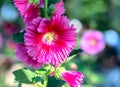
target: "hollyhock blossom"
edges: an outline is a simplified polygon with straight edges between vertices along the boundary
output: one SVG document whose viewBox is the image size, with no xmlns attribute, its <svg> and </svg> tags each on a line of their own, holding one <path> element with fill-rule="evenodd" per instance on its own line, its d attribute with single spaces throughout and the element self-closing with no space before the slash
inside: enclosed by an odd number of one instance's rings
<svg viewBox="0 0 120 87">
<path fill-rule="evenodd" d="M 52 64 L 56 66 L 58 65 L 66 59 L 69 54 L 73 49 L 76 43 L 76 35 L 75 30 L 73 26 L 68 27 L 69 19 L 65 16 L 55 16 L 51 19 L 39 18 L 39 17 L 33 20 L 29 26 L 27 26 L 25 36 L 24 34 L 25 43 L 27 50 L 28 54 L 32 57 L 33 57 L 33 60 L 35 60 L 39 62 L 39 63 L 48 64 L 52 63 Z"/>
<path fill-rule="evenodd" d="M 81 49 L 82 49 L 87 53 L 93 55 L 95 55 L 103 50 L 104 50 L 105 46 L 104 38 L 102 33 L 100 31 L 94 30 L 89 30 L 85 32 L 81 38 L 81 42 L 80 45 Z"/>
<path fill-rule="evenodd" d="M 1 33 L 0 34 L 0 48 L 1 48 L 3 43 L 3 39 Z"/>
<path fill-rule="evenodd" d="M 14 51 L 16 56 L 18 59 L 20 61 L 25 63 L 25 65 L 32 67 L 35 69 L 39 68 L 43 65 L 41 63 L 37 62 L 38 61 L 31 59 L 33 58 L 29 56 L 27 52 L 27 50 L 24 44 L 16 44 L 16 50 Z"/>
<path fill-rule="evenodd" d="M 70 87 L 81 87 L 82 81 L 83 83 L 84 76 L 81 72 L 73 71 L 66 71 L 62 73 L 61 74 L 62 79 L 70 85 Z"/>
<path fill-rule="evenodd" d="M 14 0 L 14 4 L 17 9 L 18 9 L 26 24 L 29 24 L 33 19 L 38 17 L 39 15 L 39 10 L 40 6 L 43 6 L 44 2 L 43 4 L 43 0 L 40 0 L 40 5 L 35 6 L 34 4 L 30 3 L 29 4 L 29 0 Z"/>
</svg>

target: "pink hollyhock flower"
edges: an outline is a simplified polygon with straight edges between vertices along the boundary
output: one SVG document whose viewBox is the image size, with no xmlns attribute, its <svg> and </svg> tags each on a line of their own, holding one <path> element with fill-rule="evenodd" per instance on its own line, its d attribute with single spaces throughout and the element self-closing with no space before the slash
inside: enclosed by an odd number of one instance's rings
<svg viewBox="0 0 120 87">
<path fill-rule="evenodd" d="M 37 6 L 36 6 L 31 3 L 29 3 L 29 0 L 14 0 L 14 4 L 19 11 L 24 20 L 26 24 L 29 24 L 33 19 L 38 17 L 39 15 L 39 8 L 41 5 L 43 8 L 44 4 L 43 2 L 45 1 L 41 0 L 40 0 L 40 6 L 39 5 Z M 34 13 L 34 14 L 33 15 L 33 13 Z"/>
<path fill-rule="evenodd" d="M 16 57 L 17 57 L 19 61 L 23 62 L 28 66 L 33 67 L 35 69 L 39 68 L 43 65 L 41 63 L 37 62 L 38 61 L 31 59 L 33 58 L 29 56 L 27 52 L 27 50 L 24 44 L 16 44 L 16 50 L 14 51 L 16 55 Z"/>
<path fill-rule="evenodd" d="M 68 26 L 69 20 L 67 17 L 63 16 L 55 16 L 51 18 L 53 19 L 48 20 L 44 18 L 45 19 L 39 18 L 39 17 L 33 20 L 29 26 L 27 26 L 26 31 L 24 38 L 25 39 L 25 43 L 27 50 L 28 54 L 32 57 L 33 57 L 33 60 L 35 60 L 39 62 L 39 63 L 48 64 L 52 63 L 52 64 L 56 66 L 58 65 L 66 59 L 69 54 L 73 49 L 76 43 L 76 35 L 75 30 L 72 25 L 71 27 Z"/>
<path fill-rule="evenodd" d="M 82 49 L 87 53 L 93 55 L 95 55 L 103 50 L 104 50 L 105 46 L 104 38 L 102 33 L 100 31 L 94 30 L 89 30 L 85 32 L 81 38 L 81 44 L 80 45 L 81 49 Z"/>
<path fill-rule="evenodd" d="M 66 71 L 62 73 L 61 74 L 62 79 L 70 85 L 70 87 L 81 87 L 82 81 L 83 83 L 84 76 L 81 72 L 73 71 Z"/>
<path fill-rule="evenodd" d="M 1 33 L 0 34 L 0 48 L 1 48 L 3 43 L 3 39 Z"/>
<path fill-rule="evenodd" d="M 66 12 L 65 11 L 63 0 L 60 0 L 59 2 L 55 4 L 55 9 L 53 15 L 62 15 Z"/>
</svg>

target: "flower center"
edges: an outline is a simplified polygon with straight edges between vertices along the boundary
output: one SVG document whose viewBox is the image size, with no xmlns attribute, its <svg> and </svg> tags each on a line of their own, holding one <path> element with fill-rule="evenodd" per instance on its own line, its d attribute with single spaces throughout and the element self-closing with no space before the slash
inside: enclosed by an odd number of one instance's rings
<svg viewBox="0 0 120 87">
<path fill-rule="evenodd" d="M 97 43 L 95 39 L 91 39 L 90 41 L 90 45 L 92 45 L 93 46 L 97 44 L 95 43 Z"/>
<path fill-rule="evenodd" d="M 45 42 L 51 43 L 55 38 L 55 36 L 53 32 L 49 32 L 45 34 L 44 37 Z"/>
</svg>

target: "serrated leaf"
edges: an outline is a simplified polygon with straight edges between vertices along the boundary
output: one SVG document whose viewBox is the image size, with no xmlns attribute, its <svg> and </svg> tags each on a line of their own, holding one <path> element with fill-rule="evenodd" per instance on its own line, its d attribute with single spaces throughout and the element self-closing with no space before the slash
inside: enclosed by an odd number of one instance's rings
<svg viewBox="0 0 120 87">
<path fill-rule="evenodd" d="M 78 50 L 74 50 L 68 55 L 70 56 L 81 53 L 82 52 L 84 51 L 81 49 L 76 49 Z"/>
<path fill-rule="evenodd" d="M 33 74 L 35 73 L 28 69 L 20 69 L 13 72 L 13 73 L 15 76 L 15 80 L 19 82 L 19 83 L 32 84 L 33 79 L 35 74 Z"/>
<path fill-rule="evenodd" d="M 50 6 L 51 4 L 55 4 L 60 0 L 48 0 L 48 6 Z"/>
<path fill-rule="evenodd" d="M 24 43 L 24 35 L 25 31 L 23 32 L 19 32 L 14 34 L 12 37 L 14 41 L 14 43 Z"/>
</svg>

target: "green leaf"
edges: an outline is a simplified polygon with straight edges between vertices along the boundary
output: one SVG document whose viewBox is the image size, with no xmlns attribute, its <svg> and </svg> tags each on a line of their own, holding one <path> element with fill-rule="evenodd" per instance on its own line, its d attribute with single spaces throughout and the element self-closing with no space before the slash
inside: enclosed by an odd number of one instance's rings
<svg viewBox="0 0 120 87">
<path fill-rule="evenodd" d="M 61 87 L 65 82 L 61 80 L 59 80 L 54 77 L 48 77 L 48 80 L 47 87 Z"/>
<path fill-rule="evenodd" d="M 51 4 L 55 4 L 60 0 L 48 0 L 48 6 L 50 6 Z"/>
<path fill-rule="evenodd" d="M 55 4 L 51 4 L 49 7 L 48 11 L 48 15 L 51 17 L 54 11 L 55 8 L 54 5 Z"/>
<path fill-rule="evenodd" d="M 19 32 L 14 34 L 12 37 L 14 41 L 14 43 L 24 43 L 24 35 L 25 31 L 23 32 Z"/>
<path fill-rule="evenodd" d="M 74 50 L 70 53 L 69 57 L 70 56 L 83 52 L 83 50 L 81 49 L 76 49 L 78 50 Z"/>
<path fill-rule="evenodd" d="M 19 83 L 32 84 L 34 76 L 35 76 L 35 73 L 28 69 L 20 69 L 13 72 L 13 73 L 15 76 L 15 80 L 19 82 Z"/>
</svg>

